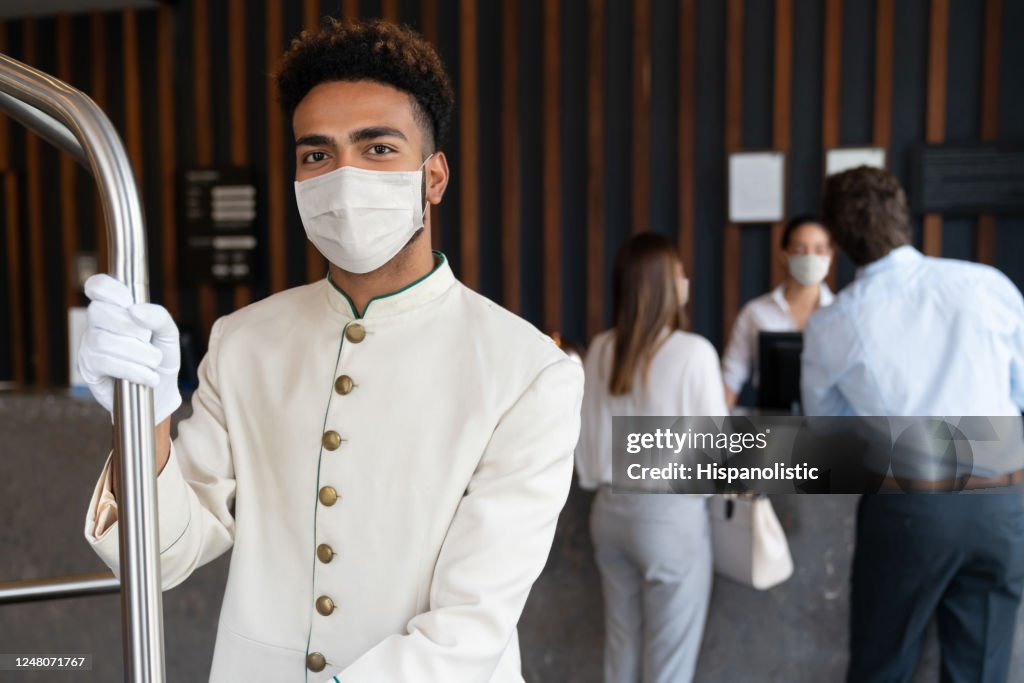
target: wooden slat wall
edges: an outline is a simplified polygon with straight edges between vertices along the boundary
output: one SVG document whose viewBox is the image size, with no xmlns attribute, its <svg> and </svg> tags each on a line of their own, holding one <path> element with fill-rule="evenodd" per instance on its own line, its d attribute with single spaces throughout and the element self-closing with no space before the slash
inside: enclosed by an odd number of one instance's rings
<svg viewBox="0 0 1024 683">
<path fill-rule="evenodd" d="M 65 309 L 78 305 L 73 274 L 75 270 L 75 255 L 78 251 L 77 244 L 78 212 L 76 208 L 76 162 L 68 153 L 61 153 L 59 162 L 60 192 L 61 201 L 60 210 L 62 253 L 62 267 L 64 274 L 63 304 Z M 66 82 L 72 82 L 72 49 L 71 20 L 69 15 L 60 15 L 56 21 L 57 77 Z"/>
<path fill-rule="evenodd" d="M 32 285 L 29 289 L 31 308 L 30 324 L 32 333 L 32 343 L 30 347 L 30 357 L 36 382 L 44 387 L 50 384 L 49 350 L 51 341 L 46 314 L 48 296 L 52 290 L 52 279 L 47 276 L 43 240 L 43 183 L 41 161 L 40 139 L 35 134 L 27 133 L 25 141 L 27 200 L 26 212 L 29 250 L 29 269 Z M 36 19 L 25 19 L 23 26 L 25 61 L 30 64 L 38 63 L 38 24 Z"/>
<path fill-rule="evenodd" d="M 560 87 L 559 66 L 560 0 L 545 0 L 543 19 L 543 141 L 542 177 L 543 181 L 543 231 L 542 250 L 544 295 L 543 300 L 543 322 L 545 330 L 556 331 L 561 329 L 562 273 L 561 243 L 561 227 L 560 126 Z"/>
<path fill-rule="evenodd" d="M 792 0 L 776 0 L 775 9 L 775 33 L 773 113 L 773 147 L 785 153 L 789 162 L 792 67 L 792 36 L 793 14 Z M 770 252 L 773 256 L 777 253 L 786 221 L 781 221 L 772 225 Z M 783 280 L 784 275 L 781 258 L 772 257 L 770 267 L 771 285 L 775 286 Z M 787 177 L 791 172 L 790 163 L 786 163 Z"/>
<path fill-rule="evenodd" d="M 248 126 L 246 84 L 246 20 L 244 0 L 228 0 L 228 19 L 231 29 L 228 34 L 229 60 L 229 107 L 231 123 L 230 132 L 230 150 L 231 164 L 237 166 L 246 166 L 249 162 L 247 134 Z M 240 284 L 235 287 L 234 296 L 234 304 L 237 309 L 243 307 L 251 301 L 252 293 L 248 284 Z"/>
<path fill-rule="evenodd" d="M 91 89 L 88 94 L 102 110 L 107 111 L 108 107 L 107 96 L 107 56 L 108 42 L 104 14 L 97 12 L 90 14 L 90 29 L 92 64 L 91 77 Z M 105 220 L 101 204 L 97 199 L 95 203 L 95 237 L 97 264 L 99 273 L 109 271 Z"/>
<path fill-rule="evenodd" d="M 983 55 L 981 81 L 980 136 L 983 141 L 996 142 L 998 134 L 998 126 L 1000 54 L 1002 45 L 1002 0 L 986 0 L 985 17 L 983 39 Z M 995 262 L 996 242 L 996 223 L 995 216 L 991 214 L 983 214 L 978 217 L 976 244 L 976 257 L 979 262 L 990 264 Z"/>
<path fill-rule="evenodd" d="M 267 138 L 267 191 L 268 213 L 268 246 L 271 254 L 270 267 L 270 291 L 274 293 L 285 289 L 287 285 L 286 193 L 288 180 L 285 176 L 285 160 L 284 117 L 277 102 L 274 90 L 268 81 L 266 90 Z M 268 78 L 277 71 L 285 39 L 284 35 L 281 3 L 267 2 L 265 6 L 265 46 L 266 56 L 265 67 Z"/>
<path fill-rule="evenodd" d="M 743 72 L 742 68 L 743 50 L 744 0 L 728 0 L 726 17 L 725 131 L 725 150 L 727 154 L 739 151 L 742 147 L 742 116 Z M 723 276 L 722 289 L 723 325 L 727 336 L 740 307 L 741 251 L 740 226 L 726 219 L 723 240 Z"/>
<path fill-rule="evenodd" d="M 519 87 L 518 69 L 519 51 L 518 0 L 502 0 L 502 153 L 502 292 L 504 304 L 509 310 L 518 313 L 521 307 L 520 273 L 521 269 L 521 161 L 518 111 L 519 103 L 518 93 Z"/>
<path fill-rule="evenodd" d="M 586 304 L 586 321 L 587 339 L 591 338 L 602 328 L 604 319 L 605 245 L 604 196 L 605 192 L 604 171 L 604 7 L 604 0 L 588 0 L 587 9 L 588 110 L 587 129 L 587 202 L 586 221 L 587 225 Z"/>
<path fill-rule="evenodd" d="M 696 268 L 695 247 L 695 194 L 696 172 L 694 145 L 696 124 L 695 119 L 696 78 L 697 0 L 682 0 L 679 15 L 679 83 L 677 107 L 679 131 L 677 157 L 679 182 L 678 195 L 678 244 L 687 277 L 695 283 L 699 275 Z M 686 309 L 688 316 L 692 317 L 695 306 L 691 297 Z"/>
<path fill-rule="evenodd" d="M 174 10 L 164 7 L 157 12 L 157 109 L 160 157 L 161 253 L 163 276 L 162 303 L 176 319 L 180 319 L 180 294 L 178 286 L 177 258 L 176 195 L 176 131 L 174 111 L 174 69 L 175 61 L 174 38 Z"/>
<path fill-rule="evenodd" d="M 459 68 L 458 119 L 460 147 L 460 198 L 461 236 L 460 255 L 462 281 L 468 286 L 475 289 L 479 284 L 479 137 L 477 45 L 477 5 L 475 0 L 459 0 L 459 53 L 460 57 Z"/>
<path fill-rule="evenodd" d="M 210 73 L 211 69 L 209 24 L 210 20 L 210 0 L 193 0 L 192 10 L 193 54 L 193 116 L 195 136 L 194 160 L 198 167 L 208 166 L 214 164 L 213 125 Z M 198 286 L 199 323 L 203 334 L 208 334 L 216 317 L 216 306 L 215 293 L 212 285 L 203 283 Z"/>
<path fill-rule="evenodd" d="M 499 303 L 532 316 L 542 329 L 588 338 L 604 327 L 609 306 L 609 255 L 618 245 L 609 242 L 605 213 L 609 192 L 628 193 L 632 229 L 655 229 L 676 236 L 688 275 L 722 315 L 722 329 L 730 326 L 740 306 L 743 259 L 770 258 L 772 281 L 782 278 L 774 253 L 781 225 L 773 225 L 772 254 L 742 254 L 741 228 L 713 215 L 706 226 L 697 182 L 708 174 L 725 173 L 725 157 L 707 157 L 697 114 L 700 99 L 722 96 L 721 143 L 727 153 L 744 148 L 743 83 L 765 73 L 743 74 L 744 31 L 760 31 L 759 38 L 773 41 L 772 108 L 755 116 L 771 117 L 771 145 L 794 154 L 809 143 L 789 126 L 795 107 L 820 105 L 822 147 L 839 145 L 843 0 L 820 0 L 821 101 L 810 105 L 792 101 L 799 64 L 794 66 L 795 22 L 808 8 L 791 0 L 774 0 L 774 25 L 744 27 L 749 0 L 679 0 L 672 56 L 678 70 L 676 112 L 677 223 L 651 225 L 659 190 L 651 181 L 653 122 L 665 121 L 650 80 L 665 65 L 653 0 L 632 0 L 627 13 L 633 27 L 613 34 L 630 48 L 608 50 L 608 0 L 503 0 L 499 12 L 483 14 L 481 0 L 420 0 L 418 28 L 439 48 L 458 83 L 458 165 L 452 169 L 459 197 L 431 210 L 432 242 L 452 254 L 461 280 L 476 288 L 484 269 L 500 268 Z M 149 253 L 161 262 L 160 301 L 204 337 L 215 317 L 251 300 L 254 291 L 239 286 L 231 300 L 214 297 L 214 288 L 184 289 L 178 254 L 176 173 L 189 165 L 249 164 L 265 175 L 268 266 L 265 289 L 272 293 L 323 275 L 326 262 L 293 232 L 302 229 L 292 208 L 288 129 L 269 79 L 295 29 L 317 25 L 323 2 L 282 3 L 259 0 L 252 13 L 243 0 L 184 0 L 161 9 L 90 13 L 83 23 L 67 16 L 0 23 L 0 50 L 13 30 L 18 32 L 19 60 L 51 64 L 57 76 L 80 83 L 102 108 L 124 102 L 116 117 L 139 181 L 160 202 L 146 213 L 158 236 Z M 46 385 L 65 376 L 54 354 L 64 341 L 55 337 L 53 307 L 73 304 L 79 295 L 71 278 L 77 252 L 95 239 L 101 269 L 107 267 L 106 234 L 98 201 L 93 222 L 79 220 L 75 204 L 83 188 L 69 157 L 60 155 L 55 175 L 60 206 L 51 212 L 42 190 L 47 179 L 39 140 L 28 134 L 12 160 L 7 118 L 0 117 L 0 170 L 3 174 L 6 263 L 10 342 L 0 352 L 11 356 L 13 380 Z M 875 0 L 873 36 L 857 36 L 874 45 L 871 143 L 888 148 L 892 159 L 905 154 L 906 135 L 894 134 L 894 109 L 906 105 L 893 94 L 897 54 L 897 0 Z M 944 138 L 950 0 L 928 2 L 925 139 L 934 142 Z M 985 0 L 979 140 L 998 139 L 1000 73 L 1017 74 L 1000 62 L 1003 0 Z M 378 4 L 339 0 L 334 11 L 351 19 L 373 13 L 401 21 L 402 2 L 383 0 Z M 585 263 L 580 281 L 563 275 L 565 234 L 585 235 Z M 724 55 L 721 93 L 697 93 L 701 60 Z M 996 221 L 981 215 L 977 232 L 977 258 L 990 263 L 995 257 Z M 631 136 L 626 167 L 608 168 L 607 140 L 620 132 Z M 43 235 L 59 234 L 61 286 L 49 277 Z M 228 42 L 224 92 L 214 89 L 213 40 Z M 695 253 L 698 245 L 719 249 L 723 273 L 716 283 Z M 925 219 L 924 250 L 942 254 L 942 219 Z M 578 186 L 562 175 L 567 154 L 585 154 L 585 177 Z M 630 107 L 630 132 L 606 129 L 607 107 Z M 562 108 L 571 78 L 585 78 L 586 106 Z M 249 64 L 253 16 L 258 16 L 265 34 L 259 65 Z M 605 102 L 610 82 L 629 82 L 631 102 Z M 523 281 L 539 281 L 542 298 L 530 312 Z M 822 169 L 795 167 L 790 156 L 790 184 L 805 181 Z M 481 230 L 499 231 L 500 256 L 481 243 Z M 724 340 L 717 318 L 704 312 L 704 334 Z M 581 127 L 586 150 L 568 149 L 573 125 Z M 253 67 L 267 78 L 265 95 L 251 90 Z M 460 222 L 444 241 L 440 222 L 446 213 Z M 481 112 L 501 112 L 497 127 L 480 127 Z M 526 64 L 541 71 L 539 83 L 521 82 Z M 582 317 L 562 308 L 576 296 L 586 309 Z M 159 141 L 146 140 L 149 115 L 155 116 Z M 572 30 L 583 32 L 577 49 L 562 40 Z M 155 16 L 155 49 L 142 38 Z M 570 49 L 584 50 L 585 61 L 572 66 Z M 541 222 L 539 233 L 522 225 L 526 215 Z M 565 121 L 566 112 L 585 111 L 586 121 Z M 714 15 L 721 33 L 701 32 Z M 500 78 L 498 88 L 481 87 L 481 78 Z M 487 130 L 500 130 L 501 140 L 481 139 Z M 230 137 L 223 145 L 213 137 L 215 129 Z M 494 176 L 501 180 L 498 192 L 487 192 Z M 567 194 L 573 186 L 586 194 L 577 200 Z M 249 147 L 252 139 L 265 141 L 265 150 Z M 73 61 L 82 53 L 90 55 L 88 65 Z M 497 52 L 479 48 L 499 40 Z M 500 96 L 500 107 L 480 100 Z M 496 177 L 485 164 L 501 164 Z M 226 111 L 227 128 L 214 114 Z M 41 44 L 55 53 L 39 55 Z M 539 176 L 537 185 L 520 180 Z"/>
<path fill-rule="evenodd" d="M 11 168 L 10 127 L 8 118 L 0 114 L 0 179 L 2 183 L 4 234 L 6 253 L 6 270 L 5 277 L 7 282 L 10 350 L 11 380 L 17 388 L 25 387 L 27 380 L 27 365 L 25 357 L 25 312 L 22 298 L 21 245 L 20 234 L 19 195 L 16 175 L 7 169 Z M 8 52 L 7 25 L 0 22 L 0 53 Z"/>
<path fill-rule="evenodd" d="M 632 152 L 632 232 L 648 231 L 650 226 L 651 102 L 651 11 L 650 0 L 633 0 L 633 35 L 632 120 L 633 139 Z"/>
<path fill-rule="evenodd" d="M 948 41 L 949 0 L 932 0 L 929 26 L 928 55 L 927 96 L 925 138 L 928 143 L 941 143 L 945 136 L 947 59 Z M 937 214 L 925 214 L 923 222 L 922 250 L 926 255 L 941 256 L 942 250 L 942 217 Z"/>
</svg>

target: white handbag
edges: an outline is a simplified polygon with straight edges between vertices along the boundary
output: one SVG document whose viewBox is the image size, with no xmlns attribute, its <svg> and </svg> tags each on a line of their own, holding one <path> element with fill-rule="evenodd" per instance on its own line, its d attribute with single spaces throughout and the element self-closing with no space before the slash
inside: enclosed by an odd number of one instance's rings
<svg viewBox="0 0 1024 683">
<path fill-rule="evenodd" d="M 715 572 L 722 576 L 759 590 L 765 590 L 783 582 L 793 574 L 793 564 L 786 536 L 769 500 L 765 495 L 743 494 L 724 494 L 712 496 L 709 501 Z"/>
</svg>

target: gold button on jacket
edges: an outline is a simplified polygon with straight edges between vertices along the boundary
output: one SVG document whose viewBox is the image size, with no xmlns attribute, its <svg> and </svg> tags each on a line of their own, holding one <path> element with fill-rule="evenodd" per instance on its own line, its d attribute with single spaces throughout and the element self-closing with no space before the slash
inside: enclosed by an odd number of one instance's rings
<svg viewBox="0 0 1024 683">
<path fill-rule="evenodd" d="M 340 375 L 335 382 L 335 388 L 337 392 L 342 395 L 346 395 L 350 393 L 354 387 L 354 383 L 351 377 L 347 375 Z"/>
<path fill-rule="evenodd" d="M 326 667 L 326 660 L 324 655 L 318 652 L 312 652 L 307 655 L 306 660 L 306 664 L 308 669 L 313 672 L 320 672 Z"/>
<path fill-rule="evenodd" d="M 335 610 L 335 605 L 332 599 L 326 596 L 321 596 L 316 601 L 316 608 L 319 614 L 326 616 L 331 614 Z"/>
<path fill-rule="evenodd" d="M 364 340 L 366 332 L 364 327 L 357 323 L 353 323 L 348 325 L 345 331 L 345 335 L 347 340 L 353 343 L 358 343 Z"/>
<path fill-rule="evenodd" d="M 335 553 L 329 544 L 320 544 L 316 551 L 318 559 L 323 563 L 329 563 L 333 558 Z"/>
<path fill-rule="evenodd" d="M 322 445 L 328 450 L 336 450 L 341 444 L 342 440 L 338 432 L 331 430 L 325 432 L 322 438 Z"/>
<path fill-rule="evenodd" d="M 331 486 L 325 486 L 320 489 L 318 496 L 321 503 L 326 506 L 331 506 L 335 504 L 339 497 L 336 490 Z"/>
</svg>

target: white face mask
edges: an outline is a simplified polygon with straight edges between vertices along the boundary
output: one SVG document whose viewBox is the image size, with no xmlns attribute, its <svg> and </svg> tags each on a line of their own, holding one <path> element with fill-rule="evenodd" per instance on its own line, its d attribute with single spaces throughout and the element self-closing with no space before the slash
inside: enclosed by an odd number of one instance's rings
<svg viewBox="0 0 1024 683">
<path fill-rule="evenodd" d="M 830 256 L 812 254 L 788 255 L 788 269 L 793 278 L 806 287 L 821 283 L 829 271 L 831 260 Z"/>
<path fill-rule="evenodd" d="M 308 238 L 330 262 L 348 272 L 365 273 L 375 270 L 392 259 L 423 225 L 423 164 L 415 171 L 375 171 L 346 166 L 307 180 L 295 182 L 295 192 L 299 213 Z"/>
</svg>

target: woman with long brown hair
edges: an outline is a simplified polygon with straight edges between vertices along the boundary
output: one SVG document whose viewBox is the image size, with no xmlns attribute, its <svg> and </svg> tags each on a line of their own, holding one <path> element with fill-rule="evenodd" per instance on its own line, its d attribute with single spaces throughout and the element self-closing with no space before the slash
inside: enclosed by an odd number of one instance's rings
<svg viewBox="0 0 1024 683">
<path fill-rule="evenodd" d="M 683 309 L 688 297 L 688 285 L 678 253 L 670 240 L 649 232 L 633 236 L 619 249 L 614 266 L 614 327 L 594 337 L 586 358 L 581 437 L 575 454 L 580 487 L 598 490 L 589 521 L 604 593 L 606 636 L 604 659 L 605 683 L 676 683 L 692 680 L 705 622 L 712 581 L 712 561 L 708 520 L 704 496 L 612 493 L 612 416 L 690 416 L 727 414 L 717 351 L 704 337 L 685 331 Z"/>
</svg>

